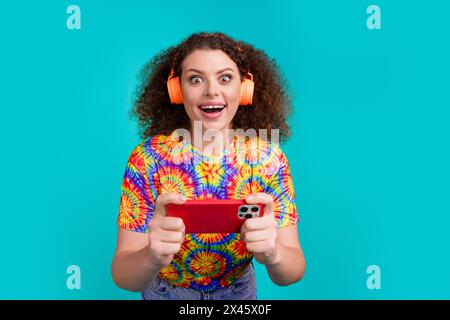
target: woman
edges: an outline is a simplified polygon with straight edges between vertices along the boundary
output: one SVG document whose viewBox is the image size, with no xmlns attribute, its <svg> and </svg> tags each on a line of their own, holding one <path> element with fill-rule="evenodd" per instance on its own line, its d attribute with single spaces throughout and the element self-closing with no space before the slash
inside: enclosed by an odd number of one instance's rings
<svg viewBox="0 0 450 320">
<path fill-rule="evenodd" d="M 237 129 L 244 131 L 266 129 L 272 141 L 273 135 L 271 129 L 276 129 L 281 140 L 289 137 L 289 127 L 285 124 L 291 108 L 275 64 L 265 53 L 244 42 L 239 42 L 221 33 L 198 33 L 190 36 L 179 45 L 164 51 L 153 59 L 144 69 L 144 80 L 134 111 L 139 119 L 143 141 L 131 152 L 123 180 L 118 223 L 119 227 L 117 247 L 112 266 L 113 279 L 118 286 L 127 290 L 142 292 L 142 299 L 256 299 L 256 284 L 252 258 L 265 266 L 271 279 L 277 285 L 288 285 L 301 280 L 305 270 L 305 259 L 299 242 L 296 224 L 299 220 L 296 208 L 293 184 L 288 160 L 277 144 L 258 137 L 241 140 L 242 135 L 230 135 L 230 130 Z M 248 204 L 263 203 L 265 207 L 263 216 L 246 220 L 239 234 L 185 234 L 183 219 L 166 216 L 166 204 L 181 204 L 187 199 L 245 199 Z M 173 139 L 173 132 L 183 128 L 196 143 L 189 139 Z M 214 144 L 203 137 L 205 131 L 214 133 Z"/>
</svg>

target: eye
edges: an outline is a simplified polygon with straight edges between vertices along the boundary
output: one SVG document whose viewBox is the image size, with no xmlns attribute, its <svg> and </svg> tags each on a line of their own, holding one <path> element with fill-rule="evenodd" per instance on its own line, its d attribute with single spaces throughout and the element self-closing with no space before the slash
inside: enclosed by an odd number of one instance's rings
<svg viewBox="0 0 450 320">
<path fill-rule="evenodd" d="M 226 74 L 220 77 L 222 78 L 220 78 L 221 80 L 225 79 L 224 82 L 230 82 L 232 78 L 232 75 L 230 74 Z"/>
<path fill-rule="evenodd" d="M 201 77 L 197 76 L 192 76 L 189 78 L 189 82 L 192 84 L 198 84 L 202 81 Z"/>
</svg>

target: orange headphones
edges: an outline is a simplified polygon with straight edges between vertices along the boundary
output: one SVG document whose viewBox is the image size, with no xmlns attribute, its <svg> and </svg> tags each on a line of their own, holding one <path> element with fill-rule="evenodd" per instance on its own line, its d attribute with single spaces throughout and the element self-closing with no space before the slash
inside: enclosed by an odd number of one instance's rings
<svg viewBox="0 0 450 320">
<path fill-rule="evenodd" d="M 179 77 L 174 77 L 174 70 L 172 65 L 170 74 L 167 81 L 167 87 L 171 104 L 183 104 L 183 99 L 181 90 L 180 81 Z M 240 92 L 240 99 L 239 104 L 244 106 L 253 104 L 252 103 L 254 88 L 253 75 L 249 72 L 247 72 L 243 79 L 241 83 Z"/>
</svg>

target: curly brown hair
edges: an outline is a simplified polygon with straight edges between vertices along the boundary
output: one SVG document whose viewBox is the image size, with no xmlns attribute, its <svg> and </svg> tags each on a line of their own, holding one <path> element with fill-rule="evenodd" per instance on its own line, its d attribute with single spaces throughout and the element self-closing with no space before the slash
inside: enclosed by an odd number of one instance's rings
<svg viewBox="0 0 450 320">
<path fill-rule="evenodd" d="M 220 32 L 209 33 L 201 32 L 190 35 L 177 46 L 170 47 L 160 52 L 145 64 L 140 74 L 140 83 L 136 92 L 137 98 L 131 111 L 131 115 L 138 118 L 139 135 L 143 138 L 147 138 L 157 134 L 169 135 L 177 128 L 190 128 L 190 120 L 184 109 L 177 105 L 171 104 L 167 89 L 167 80 L 173 64 L 175 76 L 181 76 L 181 64 L 185 57 L 197 49 L 219 49 L 226 53 L 236 64 L 240 72 L 241 78 L 248 71 L 253 74 L 253 78 L 255 85 L 252 105 L 239 108 L 232 121 L 232 129 L 255 129 L 258 133 L 259 129 L 267 129 L 267 138 L 271 139 L 271 129 L 279 129 L 279 143 L 286 141 L 290 136 L 291 132 L 287 123 L 292 111 L 292 106 L 286 83 L 279 71 L 276 60 L 268 57 L 266 53 L 243 41 L 237 41 Z"/>
</svg>

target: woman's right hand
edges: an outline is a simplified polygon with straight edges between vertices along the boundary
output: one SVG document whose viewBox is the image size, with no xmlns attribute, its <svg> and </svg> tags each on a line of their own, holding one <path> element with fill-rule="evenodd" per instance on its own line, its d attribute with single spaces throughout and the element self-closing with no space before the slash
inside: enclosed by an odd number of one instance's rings
<svg viewBox="0 0 450 320">
<path fill-rule="evenodd" d="M 177 217 L 166 217 L 166 205 L 170 203 L 177 204 L 182 204 L 187 200 L 184 196 L 178 193 L 165 193 L 158 196 L 156 200 L 153 216 L 149 223 L 149 241 L 148 248 L 151 261 L 160 268 L 162 268 L 170 264 L 175 254 L 179 252 L 181 245 L 184 241 L 185 235 L 185 226 L 183 220 Z"/>
</svg>

